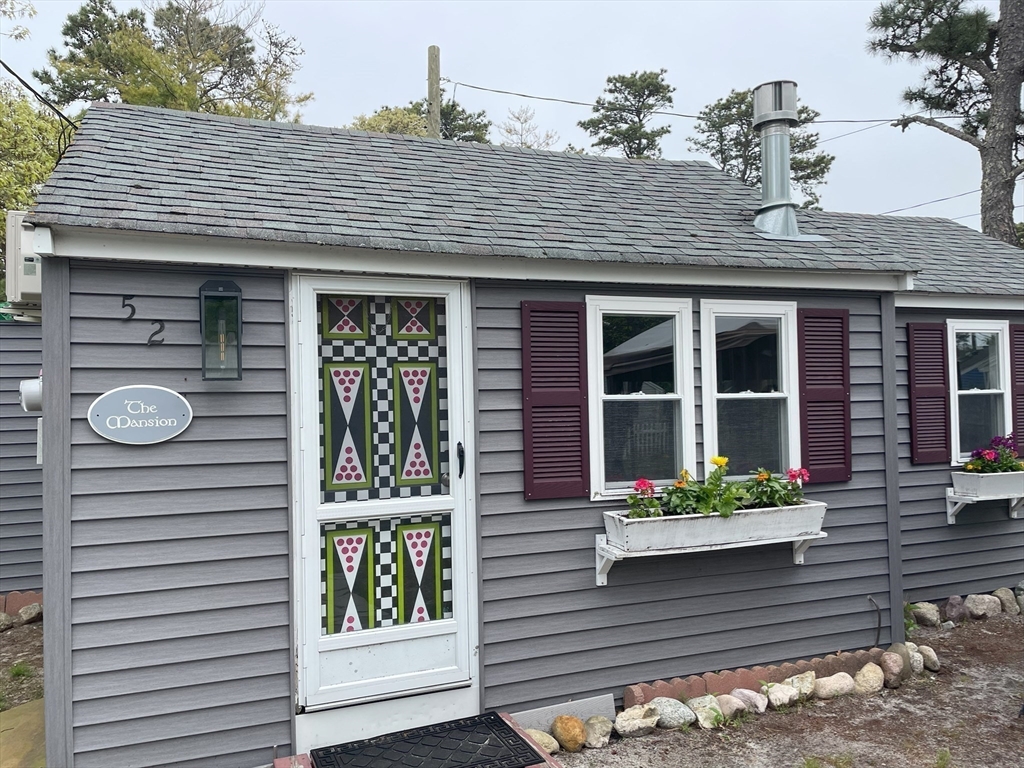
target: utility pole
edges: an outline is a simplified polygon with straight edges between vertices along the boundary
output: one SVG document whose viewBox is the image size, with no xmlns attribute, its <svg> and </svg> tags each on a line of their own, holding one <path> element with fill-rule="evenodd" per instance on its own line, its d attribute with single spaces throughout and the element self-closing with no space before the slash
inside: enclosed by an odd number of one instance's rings
<svg viewBox="0 0 1024 768">
<path fill-rule="evenodd" d="M 428 107 L 427 124 L 427 136 L 433 138 L 441 138 L 441 121 L 440 114 L 441 100 L 440 77 L 440 51 L 439 46 L 428 46 L 428 86 L 427 103 Z"/>
</svg>

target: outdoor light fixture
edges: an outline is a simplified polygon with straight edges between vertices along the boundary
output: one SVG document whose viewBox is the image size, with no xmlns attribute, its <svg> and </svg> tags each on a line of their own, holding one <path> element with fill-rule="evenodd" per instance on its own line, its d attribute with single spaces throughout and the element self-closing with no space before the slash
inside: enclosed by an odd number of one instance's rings
<svg viewBox="0 0 1024 768">
<path fill-rule="evenodd" d="M 240 380 L 242 376 L 241 336 L 242 328 L 241 290 L 234 282 L 221 280 L 209 280 L 200 287 L 200 327 L 203 344 L 203 356 L 202 363 L 204 380 Z"/>
</svg>

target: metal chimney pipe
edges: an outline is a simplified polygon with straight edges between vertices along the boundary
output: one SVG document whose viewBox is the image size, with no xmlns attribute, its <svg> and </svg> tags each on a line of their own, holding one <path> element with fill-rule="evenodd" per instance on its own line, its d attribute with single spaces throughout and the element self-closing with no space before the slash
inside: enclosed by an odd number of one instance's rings
<svg viewBox="0 0 1024 768">
<path fill-rule="evenodd" d="M 753 93 L 753 127 L 760 130 L 762 178 L 761 182 L 762 202 L 754 221 L 755 227 L 765 232 L 779 236 L 796 237 L 800 235 L 795 214 L 796 205 L 791 199 L 790 128 L 798 125 L 797 110 L 797 84 L 792 81 L 773 81 L 757 86 Z"/>
</svg>

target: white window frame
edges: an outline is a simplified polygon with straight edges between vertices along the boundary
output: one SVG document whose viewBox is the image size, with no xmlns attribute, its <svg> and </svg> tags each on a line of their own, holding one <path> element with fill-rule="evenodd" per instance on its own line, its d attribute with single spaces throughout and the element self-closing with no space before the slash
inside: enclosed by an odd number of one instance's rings
<svg viewBox="0 0 1024 768">
<path fill-rule="evenodd" d="M 801 447 L 799 384 L 799 358 L 796 302 L 766 302 L 745 300 L 701 300 L 702 421 L 705 474 L 713 456 L 718 455 L 717 416 L 717 403 L 719 399 L 742 399 L 745 393 L 717 394 L 717 367 L 715 317 L 720 316 L 776 318 L 780 320 L 779 357 L 780 391 L 777 398 L 787 400 L 786 414 L 788 463 L 790 467 L 802 467 Z M 756 398 L 765 398 L 765 393 L 757 393 Z"/>
<path fill-rule="evenodd" d="M 674 318 L 675 356 L 675 392 L 667 395 L 644 395 L 644 399 L 680 401 L 680 422 L 676 450 L 682 461 L 682 467 L 694 468 L 696 460 L 696 440 L 692 300 L 687 298 L 662 298 L 606 296 L 587 296 L 587 330 L 590 470 L 592 500 L 622 499 L 631 492 L 632 488 L 606 488 L 605 480 L 603 403 L 608 399 L 625 399 L 631 396 L 608 396 L 604 392 L 603 337 L 603 314 L 649 315 Z M 656 482 L 675 478 L 649 478 Z"/>
<path fill-rule="evenodd" d="M 956 352 L 956 334 L 960 332 L 996 334 L 998 339 L 999 381 L 1003 397 L 1003 426 L 1001 434 L 1006 435 L 1012 431 L 1012 414 L 1011 381 L 1009 346 L 1009 321 L 991 320 L 967 320 L 951 319 L 946 322 L 947 332 L 947 358 L 949 369 L 950 399 L 950 410 L 951 466 L 960 467 L 969 458 L 970 453 L 960 453 L 959 393 Z M 997 394 L 999 390 L 977 390 L 977 394 Z M 965 390 L 971 392 L 976 390 Z"/>
</svg>

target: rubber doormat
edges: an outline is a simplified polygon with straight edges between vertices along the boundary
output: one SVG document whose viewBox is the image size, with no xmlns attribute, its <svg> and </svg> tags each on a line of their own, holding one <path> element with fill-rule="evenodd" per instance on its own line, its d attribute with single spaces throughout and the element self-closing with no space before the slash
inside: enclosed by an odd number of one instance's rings
<svg viewBox="0 0 1024 768">
<path fill-rule="evenodd" d="M 384 735 L 371 739 L 311 750 L 310 754 L 316 768 L 526 768 L 543 763 L 543 759 L 495 712 L 482 715 Z"/>
</svg>

